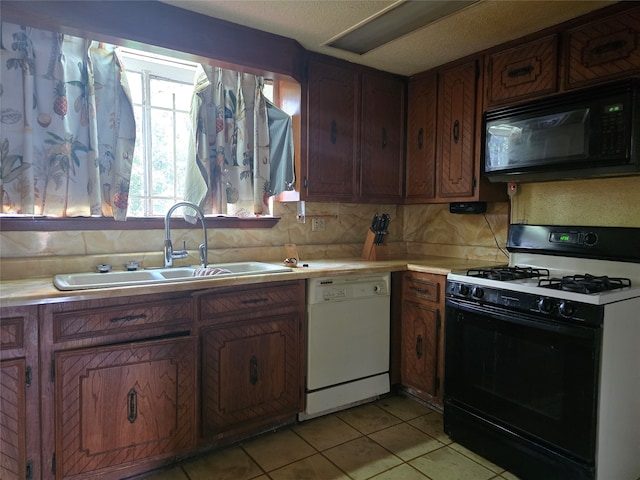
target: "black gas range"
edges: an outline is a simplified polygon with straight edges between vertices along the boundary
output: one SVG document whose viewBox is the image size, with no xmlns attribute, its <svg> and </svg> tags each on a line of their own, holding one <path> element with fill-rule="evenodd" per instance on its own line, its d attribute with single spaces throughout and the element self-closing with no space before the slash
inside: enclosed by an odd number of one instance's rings
<svg viewBox="0 0 640 480">
<path fill-rule="evenodd" d="M 449 273 L 446 288 L 445 339 L 445 430 L 454 440 L 503 466 L 523 479 L 626 480 L 640 478 L 640 457 L 636 449 L 640 441 L 640 377 L 637 373 L 640 354 L 640 228 L 510 225 L 508 241 L 509 264 Z"/>
</svg>

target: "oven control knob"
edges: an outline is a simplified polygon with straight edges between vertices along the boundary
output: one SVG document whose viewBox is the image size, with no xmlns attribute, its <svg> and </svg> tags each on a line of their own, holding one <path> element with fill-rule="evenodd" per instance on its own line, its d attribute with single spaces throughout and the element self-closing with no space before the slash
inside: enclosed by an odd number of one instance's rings
<svg viewBox="0 0 640 480">
<path fill-rule="evenodd" d="M 459 293 L 464 296 L 467 296 L 469 293 L 469 286 L 464 284 L 461 284 L 459 287 Z"/>
<path fill-rule="evenodd" d="M 572 303 L 568 301 L 562 301 L 559 306 L 559 311 L 561 315 L 565 317 L 570 317 L 574 315 L 575 309 Z"/>
<path fill-rule="evenodd" d="M 597 243 L 598 239 L 598 237 L 596 233 L 590 232 L 585 235 L 584 240 L 585 245 L 589 246 L 593 246 Z"/>
<path fill-rule="evenodd" d="M 481 298 L 484 296 L 484 292 L 482 288 L 475 286 L 477 287 L 473 287 L 472 292 L 472 296 L 476 298 Z"/>
<path fill-rule="evenodd" d="M 543 313 L 549 313 L 551 312 L 553 308 L 553 304 L 552 300 L 546 297 L 543 297 L 539 299 L 538 304 L 539 310 Z"/>
</svg>

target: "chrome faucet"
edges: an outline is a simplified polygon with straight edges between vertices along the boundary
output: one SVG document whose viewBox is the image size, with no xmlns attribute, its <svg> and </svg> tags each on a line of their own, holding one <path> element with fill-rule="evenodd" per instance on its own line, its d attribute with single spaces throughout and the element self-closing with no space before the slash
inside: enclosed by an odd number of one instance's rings
<svg viewBox="0 0 640 480">
<path fill-rule="evenodd" d="M 172 267 L 174 259 L 186 258 L 188 254 L 186 250 L 186 242 L 183 243 L 183 249 L 178 251 L 174 251 L 170 236 L 170 221 L 172 213 L 179 207 L 187 207 L 196 211 L 202 225 L 204 241 L 199 247 L 199 251 L 200 261 L 203 267 L 206 267 L 208 263 L 208 248 L 207 233 L 204 214 L 198 206 L 190 202 L 184 201 L 175 204 L 167 211 L 165 218 L 165 229 L 164 252 L 164 267 Z"/>
</svg>

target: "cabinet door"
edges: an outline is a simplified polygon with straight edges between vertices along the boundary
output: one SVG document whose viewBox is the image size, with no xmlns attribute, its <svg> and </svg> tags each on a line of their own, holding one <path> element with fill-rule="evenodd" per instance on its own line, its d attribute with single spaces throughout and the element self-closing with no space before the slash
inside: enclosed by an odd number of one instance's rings
<svg viewBox="0 0 640 480">
<path fill-rule="evenodd" d="M 439 86 L 438 116 L 440 121 L 438 139 L 438 196 L 445 199 L 452 198 L 473 198 L 476 179 L 476 124 L 477 106 L 476 102 L 477 62 L 472 61 L 441 72 Z"/>
<path fill-rule="evenodd" d="M 26 421 L 27 417 L 25 391 L 26 363 L 24 359 L 17 359 L 0 362 L 0 477 L 4 480 L 21 480 L 26 478 L 27 461 L 26 448 Z"/>
<path fill-rule="evenodd" d="M 40 460 L 41 451 L 40 397 L 38 371 L 38 318 L 37 307 L 8 307 L 0 309 L 0 478 L 4 480 L 39 478 L 41 465 Z"/>
<path fill-rule="evenodd" d="M 249 423 L 265 421 L 287 415 L 296 415 L 300 406 L 299 317 L 294 313 L 238 325 L 214 326 L 204 327 L 201 332 L 202 342 L 202 392 L 203 436 L 207 437 L 220 433 L 229 428 L 241 428 Z"/>
<path fill-rule="evenodd" d="M 527 99 L 538 96 L 551 94 L 557 92 L 557 35 L 550 35 L 512 48 L 489 55 L 486 75 L 487 107 Z"/>
<path fill-rule="evenodd" d="M 307 200 L 319 200 L 352 201 L 357 194 L 356 164 L 359 133 L 357 129 L 359 109 L 359 75 L 355 69 L 336 65 L 314 59 L 308 63 L 308 149 L 306 174 L 303 172 L 303 192 Z"/>
<path fill-rule="evenodd" d="M 433 306 L 404 300 L 402 308 L 402 383 L 407 386 L 413 387 L 434 397 L 438 394 L 437 370 L 438 348 L 438 323 L 439 315 L 437 306 Z"/>
<path fill-rule="evenodd" d="M 404 82 L 395 78 L 366 73 L 362 77 L 362 112 L 361 123 L 362 133 L 360 162 L 361 166 L 361 196 L 363 200 L 398 201 L 402 195 L 404 141 L 405 89 Z"/>
<path fill-rule="evenodd" d="M 437 75 L 433 74 L 423 78 L 413 79 L 409 82 L 408 91 L 407 154 L 405 180 L 406 187 L 405 196 L 407 202 L 433 199 L 435 195 L 436 161 L 436 124 L 437 102 Z"/>
<path fill-rule="evenodd" d="M 55 353 L 56 449 L 56 478 L 86 478 L 147 460 L 169 457 L 188 450 L 195 445 L 195 362 L 196 340 L 190 337 L 179 338 L 61 352 Z"/>
<path fill-rule="evenodd" d="M 567 62 L 566 75 L 566 88 L 581 87 L 599 81 L 609 80 L 638 73 L 640 69 L 640 44 L 638 40 L 640 33 L 640 6 L 622 13 L 569 30 L 566 55 Z"/>
</svg>

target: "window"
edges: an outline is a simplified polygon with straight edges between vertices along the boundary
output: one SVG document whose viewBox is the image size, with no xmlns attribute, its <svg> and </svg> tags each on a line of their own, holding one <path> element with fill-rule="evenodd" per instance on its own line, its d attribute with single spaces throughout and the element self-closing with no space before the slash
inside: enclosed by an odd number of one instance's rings
<svg viewBox="0 0 640 480">
<path fill-rule="evenodd" d="M 193 81 L 197 67 L 195 63 L 121 47 L 119 53 L 124 66 L 131 94 L 136 122 L 136 140 L 129 195 L 128 217 L 162 216 L 175 203 L 183 199 L 190 128 L 190 112 L 193 90 Z M 265 80 L 263 94 L 273 102 L 274 89 L 272 80 Z"/>
</svg>

